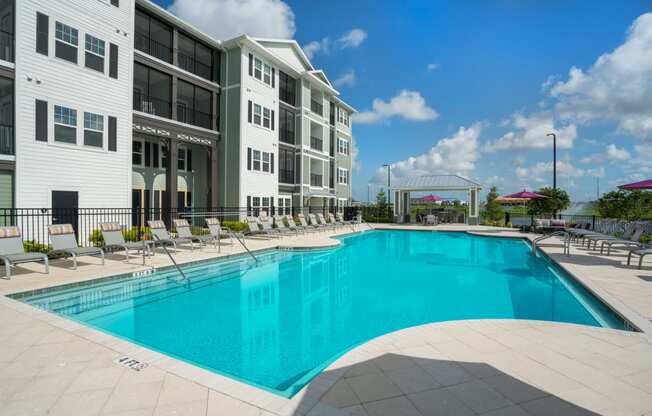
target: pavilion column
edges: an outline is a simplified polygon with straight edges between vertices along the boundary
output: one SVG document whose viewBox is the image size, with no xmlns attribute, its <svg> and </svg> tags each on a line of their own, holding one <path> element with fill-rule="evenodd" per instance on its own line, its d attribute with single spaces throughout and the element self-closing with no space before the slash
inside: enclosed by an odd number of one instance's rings
<svg viewBox="0 0 652 416">
<path fill-rule="evenodd" d="M 218 142 L 214 141 L 209 151 L 210 156 L 209 177 L 209 198 L 208 202 L 211 209 L 215 209 L 218 205 Z"/>
<path fill-rule="evenodd" d="M 166 221 L 169 228 L 172 223 L 172 219 L 176 217 L 173 215 L 177 212 L 178 206 L 178 195 L 177 197 L 178 189 L 177 183 L 178 169 L 178 141 L 170 139 L 172 140 L 168 140 L 166 160 L 166 199 L 164 202 L 169 211 L 163 216 Z"/>
</svg>

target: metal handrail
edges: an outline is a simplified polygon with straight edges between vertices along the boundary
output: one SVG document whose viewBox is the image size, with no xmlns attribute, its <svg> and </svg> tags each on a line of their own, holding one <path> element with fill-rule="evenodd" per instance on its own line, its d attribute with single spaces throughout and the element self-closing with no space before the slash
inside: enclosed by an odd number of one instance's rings
<svg viewBox="0 0 652 416">
<path fill-rule="evenodd" d="M 187 281 L 188 281 L 188 279 L 184 272 L 181 269 L 172 256 L 169 252 L 164 244 L 161 244 L 161 246 L 169 257 L 176 268 L 182 277 Z M 155 234 L 151 234 L 160 242 L 161 241 L 159 237 Z"/>
<path fill-rule="evenodd" d="M 235 233 L 229 230 L 229 234 L 231 238 L 235 237 L 245 249 L 250 256 L 254 259 L 256 263 L 258 263 L 258 259 L 257 258 L 249 249 L 244 242 L 240 237 L 238 233 Z"/>
<path fill-rule="evenodd" d="M 558 230 L 560 231 L 555 231 L 551 233 L 538 237 L 532 241 L 532 253 L 536 252 L 537 243 L 546 239 L 556 236 L 564 236 L 564 254 L 570 255 L 570 234 L 566 231 Z"/>
</svg>

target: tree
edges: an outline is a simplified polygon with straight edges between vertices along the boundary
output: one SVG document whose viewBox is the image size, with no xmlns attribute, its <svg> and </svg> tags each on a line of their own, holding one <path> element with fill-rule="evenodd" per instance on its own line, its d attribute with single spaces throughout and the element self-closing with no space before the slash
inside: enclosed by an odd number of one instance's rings
<svg viewBox="0 0 652 416">
<path fill-rule="evenodd" d="M 602 217 L 620 219 L 632 221 L 643 219 L 648 219 L 652 218 L 652 192 L 639 190 L 629 191 L 619 190 L 606 193 L 597 201 L 597 211 Z"/>
<path fill-rule="evenodd" d="M 548 198 L 533 199 L 528 202 L 528 213 L 532 215 L 553 214 L 569 207 L 570 203 L 570 198 L 566 191 L 559 189 L 554 189 L 549 187 L 545 187 L 537 191 L 537 193 L 545 196 Z"/>
<path fill-rule="evenodd" d="M 386 195 L 383 188 L 382 187 L 376 197 L 376 205 L 380 208 L 385 208 L 387 204 L 387 200 Z"/>
<path fill-rule="evenodd" d="M 494 185 L 490 190 L 486 197 L 486 203 L 484 209 L 484 215 L 486 219 L 494 222 L 499 221 L 504 218 L 504 211 L 500 203 L 497 202 L 496 199 L 499 195 L 498 194 L 497 189 Z"/>
</svg>

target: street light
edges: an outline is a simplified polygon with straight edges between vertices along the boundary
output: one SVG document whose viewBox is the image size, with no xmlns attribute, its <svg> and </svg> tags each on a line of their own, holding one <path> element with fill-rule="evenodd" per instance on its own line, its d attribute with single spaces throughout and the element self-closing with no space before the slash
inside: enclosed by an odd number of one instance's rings
<svg viewBox="0 0 652 416">
<path fill-rule="evenodd" d="M 550 133 L 546 135 L 548 136 L 552 136 L 553 138 L 553 189 L 557 190 L 556 189 L 556 134 L 552 133 Z"/>
<path fill-rule="evenodd" d="M 383 164 L 383 167 L 387 167 L 387 184 L 388 190 L 387 188 L 388 194 L 388 204 L 391 204 L 391 193 L 390 188 L 391 184 L 390 180 L 391 174 L 391 165 L 389 164 Z"/>
</svg>

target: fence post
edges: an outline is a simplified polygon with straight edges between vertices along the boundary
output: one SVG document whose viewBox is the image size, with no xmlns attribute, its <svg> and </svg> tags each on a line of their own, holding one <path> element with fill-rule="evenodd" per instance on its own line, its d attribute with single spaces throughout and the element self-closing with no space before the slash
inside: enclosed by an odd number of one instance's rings
<svg viewBox="0 0 652 416">
<path fill-rule="evenodd" d="M 595 230 L 596 220 L 596 216 L 594 215 L 592 215 L 592 229 Z"/>
<path fill-rule="evenodd" d="M 507 211 L 504 212 L 505 216 L 504 221 L 505 225 L 509 223 L 510 221 L 510 213 Z"/>
</svg>

